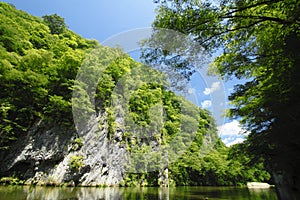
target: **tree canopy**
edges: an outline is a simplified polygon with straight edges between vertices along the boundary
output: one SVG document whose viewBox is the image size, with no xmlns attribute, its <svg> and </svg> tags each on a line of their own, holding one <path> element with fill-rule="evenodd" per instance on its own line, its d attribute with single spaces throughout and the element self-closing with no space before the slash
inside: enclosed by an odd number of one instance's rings
<svg viewBox="0 0 300 200">
<path fill-rule="evenodd" d="M 61 34 L 66 28 L 67 27 L 65 23 L 63 18 L 56 14 L 51 14 L 53 15 L 46 15 L 42 17 L 44 21 L 50 29 L 51 33 L 54 34 Z"/>
<path fill-rule="evenodd" d="M 16 140 L 19 136 L 25 134 L 39 119 L 58 120 L 62 123 L 72 124 L 71 105 L 71 88 L 86 51 L 95 47 L 98 43 L 94 41 L 84 39 L 71 31 L 66 29 L 58 35 L 52 34 L 52 30 L 39 18 L 17 10 L 12 6 L 4 3 L 0 3 L 0 17 L 1 21 L 0 28 L 0 85 L 1 89 L 0 98 L 0 114 L 1 118 L 0 127 L 0 150 L 9 148 L 12 141 Z M 63 21 L 57 25 L 61 28 L 65 27 Z M 60 21 L 61 17 L 55 15 L 48 18 L 56 18 Z"/>
<path fill-rule="evenodd" d="M 299 90 L 300 80 L 300 0 L 248 0 L 244 1 L 236 0 L 206 1 L 188 0 L 168 0 L 158 1 L 160 5 L 156 19 L 153 24 L 156 27 L 173 29 L 191 36 L 211 54 L 217 50 L 223 51 L 214 61 L 211 66 L 211 71 L 226 79 L 235 78 L 248 80 L 245 84 L 235 86 L 234 92 L 228 97 L 234 107 L 228 111 L 228 115 L 238 119 L 250 133 L 247 141 L 249 145 L 248 150 L 252 152 L 255 157 L 263 156 L 276 177 L 280 172 L 286 181 L 282 185 L 278 179 L 278 187 L 289 187 L 290 199 L 295 198 L 299 191 L 299 177 L 296 172 L 300 161 L 299 155 L 300 143 L 300 137 L 298 136 L 300 111 L 300 95 Z"/>
</svg>

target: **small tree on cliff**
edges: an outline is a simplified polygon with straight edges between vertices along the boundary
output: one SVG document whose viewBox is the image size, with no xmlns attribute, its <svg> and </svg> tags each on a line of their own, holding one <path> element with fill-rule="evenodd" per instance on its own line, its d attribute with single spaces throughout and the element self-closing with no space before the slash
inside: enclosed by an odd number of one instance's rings
<svg viewBox="0 0 300 200">
<path fill-rule="evenodd" d="M 51 14 L 53 15 L 46 15 L 42 17 L 44 21 L 50 29 L 51 33 L 54 34 L 61 34 L 67 27 L 64 21 L 64 18 L 63 18 L 56 14 Z"/>
</svg>

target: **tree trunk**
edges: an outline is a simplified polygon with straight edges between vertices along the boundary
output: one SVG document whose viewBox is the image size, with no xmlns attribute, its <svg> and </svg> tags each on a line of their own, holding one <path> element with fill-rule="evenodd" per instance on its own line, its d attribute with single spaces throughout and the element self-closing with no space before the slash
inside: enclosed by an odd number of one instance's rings
<svg viewBox="0 0 300 200">
<path fill-rule="evenodd" d="M 280 200 L 299 200 L 300 198 L 300 191 L 299 176 L 300 175 L 296 174 L 296 170 L 289 168 L 290 169 L 282 170 L 277 170 L 272 172 L 272 174 L 275 184 L 276 191 L 278 196 Z"/>
</svg>

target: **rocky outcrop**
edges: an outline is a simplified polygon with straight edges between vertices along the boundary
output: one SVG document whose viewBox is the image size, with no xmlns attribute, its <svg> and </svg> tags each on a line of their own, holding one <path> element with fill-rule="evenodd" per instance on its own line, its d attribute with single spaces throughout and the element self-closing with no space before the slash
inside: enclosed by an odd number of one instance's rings
<svg viewBox="0 0 300 200">
<path fill-rule="evenodd" d="M 69 185 L 95 186 L 100 185 L 118 185 L 125 175 L 124 163 L 125 153 L 125 147 L 121 145 L 119 140 L 109 140 L 107 137 L 108 127 L 105 114 L 101 116 L 96 117 L 88 124 L 87 129 L 80 133 L 81 137 L 79 137 L 76 131 L 71 128 L 64 128 L 55 124 L 47 125 L 42 122 L 37 123 L 29 132 L 28 134 L 19 140 L 7 154 L 3 156 L 0 172 L 2 176 L 16 176 L 24 180 L 29 184 L 33 183 L 43 185 L 47 184 L 54 185 L 68 184 Z M 123 131 L 119 129 L 115 135 L 118 136 Z M 102 124 L 100 128 L 98 124 Z"/>
<path fill-rule="evenodd" d="M 247 185 L 248 188 L 252 189 L 256 189 L 269 188 L 272 186 L 267 183 L 259 182 L 248 182 Z"/>
</svg>

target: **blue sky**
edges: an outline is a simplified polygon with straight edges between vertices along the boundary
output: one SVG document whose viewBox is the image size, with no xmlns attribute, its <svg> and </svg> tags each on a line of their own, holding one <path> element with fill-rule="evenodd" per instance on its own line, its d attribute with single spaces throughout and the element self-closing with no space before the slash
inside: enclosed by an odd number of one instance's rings
<svg viewBox="0 0 300 200">
<path fill-rule="evenodd" d="M 134 29 L 150 27 L 155 17 L 155 9 L 156 5 L 150 0 L 88 0 L 84 1 L 80 0 L 32 0 L 28 1 L 14 0 L 6 0 L 4 1 L 15 5 L 17 9 L 25 11 L 32 15 L 39 16 L 47 15 L 56 13 L 64 18 L 66 23 L 70 29 L 86 38 L 98 40 L 101 43 L 107 39 L 117 34 Z M 234 85 L 237 81 L 235 80 L 224 83 L 215 79 L 210 81 L 203 80 L 203 75 L 195 74 L 191 84 L 196 95 L 195 103 L 210 110 L 212 110 L 214 104 L 218 100 L 218 104 L 222 104 L 219 97 L 214 95 L 222 90 L 224 90 L 226 97 L 232 90 Z M 228 145 L 242 141 L 242 136 L 238 134 L 241 130 L 237 121 L 232 121 L 225 119 L 224 124 L 219 122 L 220 134 L 223 141 Z M 215 111 L 214 114 L 219 118 L 222 111 Z M 224 107 L 228 106 L 226 101 L 224 99 Z M 215 102 L 211 99 L 215 98 Z"/>
<path fill-rule="evenodd" d="M 56 13 L 64 18 L 66 23 L 70 29 L 86 38 L 91 38 L 99 40 L 100 42 L 117 33 L 136 28 L 149 27 L 154 18 L 155 14 L 154 10 L 155 6 L 152 2 L 152 0 L 84 0 L 86 1 L 78 0 L 32 0 L 28 1 L 14 0 L 6 0 L 3 2 L 8 2 L 14 4 L 17 9 L 23 10 L 35 16 L 42 16 Z"/>
</svg>

